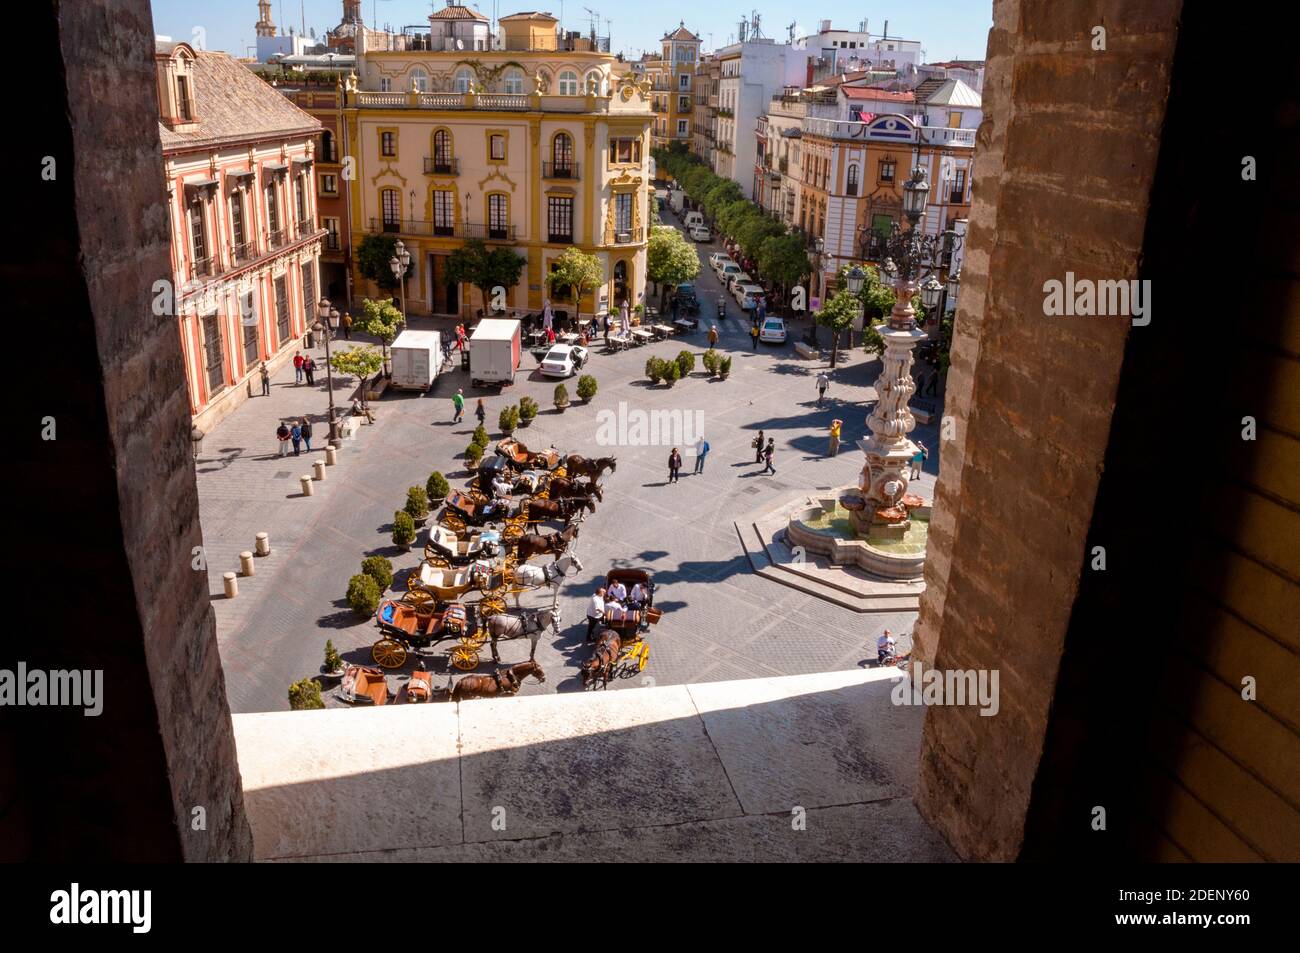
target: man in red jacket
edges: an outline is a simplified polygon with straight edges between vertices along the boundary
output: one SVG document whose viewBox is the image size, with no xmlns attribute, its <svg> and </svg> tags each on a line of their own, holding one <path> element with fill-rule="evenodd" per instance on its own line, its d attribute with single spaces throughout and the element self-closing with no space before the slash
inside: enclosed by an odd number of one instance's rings
<svg viewBox="0 0 1300 953">
<path fill-rule="evenodd" d="M 295 370 L 295 385 L 300 384 L 303 379 L 303 371 L 304 359 L 301 352 L 296 352 L 293 359 L 293 363 Z"/>
</svg>

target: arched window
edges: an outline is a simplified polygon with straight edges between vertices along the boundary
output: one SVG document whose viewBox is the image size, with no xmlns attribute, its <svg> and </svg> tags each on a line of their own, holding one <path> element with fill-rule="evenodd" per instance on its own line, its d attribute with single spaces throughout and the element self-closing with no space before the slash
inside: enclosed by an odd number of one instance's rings
<svg viewBox="0 0 1300 953">
<path fill-rule="evenodd" d="M 433 173 L 446 175 L 453 173 L 453 159 L 452 138 L 450 132 L 445 129 L 438 129 L 433 135 Z"/>
<path fill-rule="evenodd" d="M 504 79 L 504 90 L 505 94 L 520 95 L 524 93 L 524 74 L 522 70 L 515 68 L 511 68 L 506 73 Z"/>
<path fill-rule="evenodd" d="M 573 162 L 573 138 L 566 133 L 562 132 L 556 135 L 552 141 L 552 166 L 551 173 L 554 177 L 569 178 L 573 176 L 574 169 Z"/>
<path fill-rule="evenodd" d="M 429 78 L 427 73 L 422 67 L 417 67 L 411 72 L 412 87 L 416 92 L 423 93 L 428 91 Z"/>
<path fill-rule="evenodd" d="M 559 78 L 559 87 L 558 91 L 560 95 L 571 96 L 578 95 L 578 78 L 577 73 L 571 70 L 565 70 L 560 73 Z"/>
<path fill-rule="evenodd" d="M 454 82 L 454 90 L 458 93 L 466 93 L 470 90 L 473 79 L 473 72 L 468 68 L 462 68 L 456 72 Z"/>
<path fill-rule="evenodd" d="M 856 196 L 858 193 L 858 166 L 855 164 L 849 164 L 847 171 L 846 193 L 850 196 Z"/>
<path fill-rule="evenodd" d="M 628 299 L 628 267 L 626 261 L 619 260 L 615 265 L 613 271 L 614 293 L 614 303 L 619 304 Z"/>
</svg>

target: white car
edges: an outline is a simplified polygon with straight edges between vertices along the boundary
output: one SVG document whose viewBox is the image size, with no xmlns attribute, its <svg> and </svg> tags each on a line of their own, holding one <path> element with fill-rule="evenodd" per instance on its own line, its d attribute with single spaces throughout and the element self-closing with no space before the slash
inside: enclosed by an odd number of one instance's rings
<svg viewBox="0 0 1300 953">
<path fill-rule="evenodd" d="M 757 285 L 743 282 L 736 284 L 733 290 L 733 294 L 743 311 L 750 311 L 757 307 L 758 303 L 764 299 L 765 295 L 761 287 Z"/>
<path fill-rule="evenodd" d="M 588 349 L 579 346 L 556 344 L 550 348 L 542 360 L 540 367 L 541 372 L 546 376 L 566 378 L 570 377 L 580 369 L 586 361 L 588 356 Z"/>
<path fill-rule="evenodd" d="M 724 252 L 714 252 L 708 256 L 709 265 L 716 271 L 721 264 L 733 261 L 728 254 Z"/>
<path fill-rule="evenodd" d="M 770 316 L 765 319 L 761 328 L 759 337 L 760 341 L 774 343 L 785 343 L 787 336 L 786 327 L 783 318 Z"/>
<path fill-rule="evenodd" d="M 731 277 L 735 275 L 743 274 L 741 267 L 733 261 L 729 260 L 716 269 L 719 278 L 724 284 L 729 286 Z"/>
<path fill-rule="evenodd" d="M 696 242 L 707 242 L 711 240 L 711 236 L 707 227 L 701 226 L 690 228 L 690 238 Z"/>
<path fill-rule="evenodd" d="M 738 271 L 724 277 L 726 284 L 727 290 L 734 295 L 736 288 L 741 285 L 750 284 L 754 284 L 752 277 L 743 271 Z"/>
</svg>

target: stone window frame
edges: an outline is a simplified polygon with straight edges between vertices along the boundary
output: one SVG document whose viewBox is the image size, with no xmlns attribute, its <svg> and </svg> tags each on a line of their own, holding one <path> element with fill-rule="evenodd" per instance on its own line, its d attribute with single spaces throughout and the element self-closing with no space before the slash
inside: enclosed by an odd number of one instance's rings
<svg viewBox="0 0 1300 953">
<path fill-rule="evenodd" d="M 379 158 L 383 160 L 396 160 L 400 159 L 399 128 L 395 127 L 380 127 L 376 129 Z M 391 136 L 392 154 L 384 152 L 386 135 Z"/>
<path fill-rule="evenodd" d="M 509 163 L 509 130 L 503 128 L 485 129 L 485 155 L 487 163 L 498 164 Z M 494 158 L 492 154 L 493 138 L 500 138 L 502 145 L 502 154 L 500 158 Z"/>
</svg>

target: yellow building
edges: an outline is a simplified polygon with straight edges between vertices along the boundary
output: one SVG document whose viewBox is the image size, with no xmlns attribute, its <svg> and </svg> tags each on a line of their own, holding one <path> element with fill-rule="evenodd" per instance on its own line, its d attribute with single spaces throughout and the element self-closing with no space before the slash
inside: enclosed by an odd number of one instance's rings
<svg viewBox="0 0 1300 953">
<path fill-rule="evenodd" d="M 675 142 L 680 142 L 688 148 L 694 147 L 695 77 L 700 54 L 701 40 L 684 27 L 683 21 L 677 29 L 662 38 L 662 57 L 644 60 L 644 72 L 651 89 L 652 106 L 654 113 L 653 144 L 655 148 L 664 148 Z"/>
<path fill-rule="evenodd" d="M 465 316 L 485 306 L 477 291 L 447 281 L 447 256 L 471 237 L 516 249 L 528 262 L 518 285 L 508 291 L 507 308 L 537 310 L 548 296 L 543 277 L 570 245 L 599 257 L 606 283 L 585 296 L 578 309 L 585 314 L 643 300 L 649 213 L 650 94 L 646 83 L 615 71 L 613 56 L 592 50 L 586 38 L 560 36 L 556 19 L 547 13 L 521 13 L 500 18 L 501 43 L 493 43 L 487 18 L 472 9 L 453 5 L 431 14 L 429 35 L 415 37 L 410 50 L 360 53 L 355 76 L 344 86 L 342 110 L 346 139 L 354 250 L 369 235 L 389 233 L 400 237 L 411 252 L 413 268 L 406 285 L 407 308 L 413 313 Z M 379 288 L 356 272 L 354 280 L 359 293 L 376 295 Z"/>
</svg>

